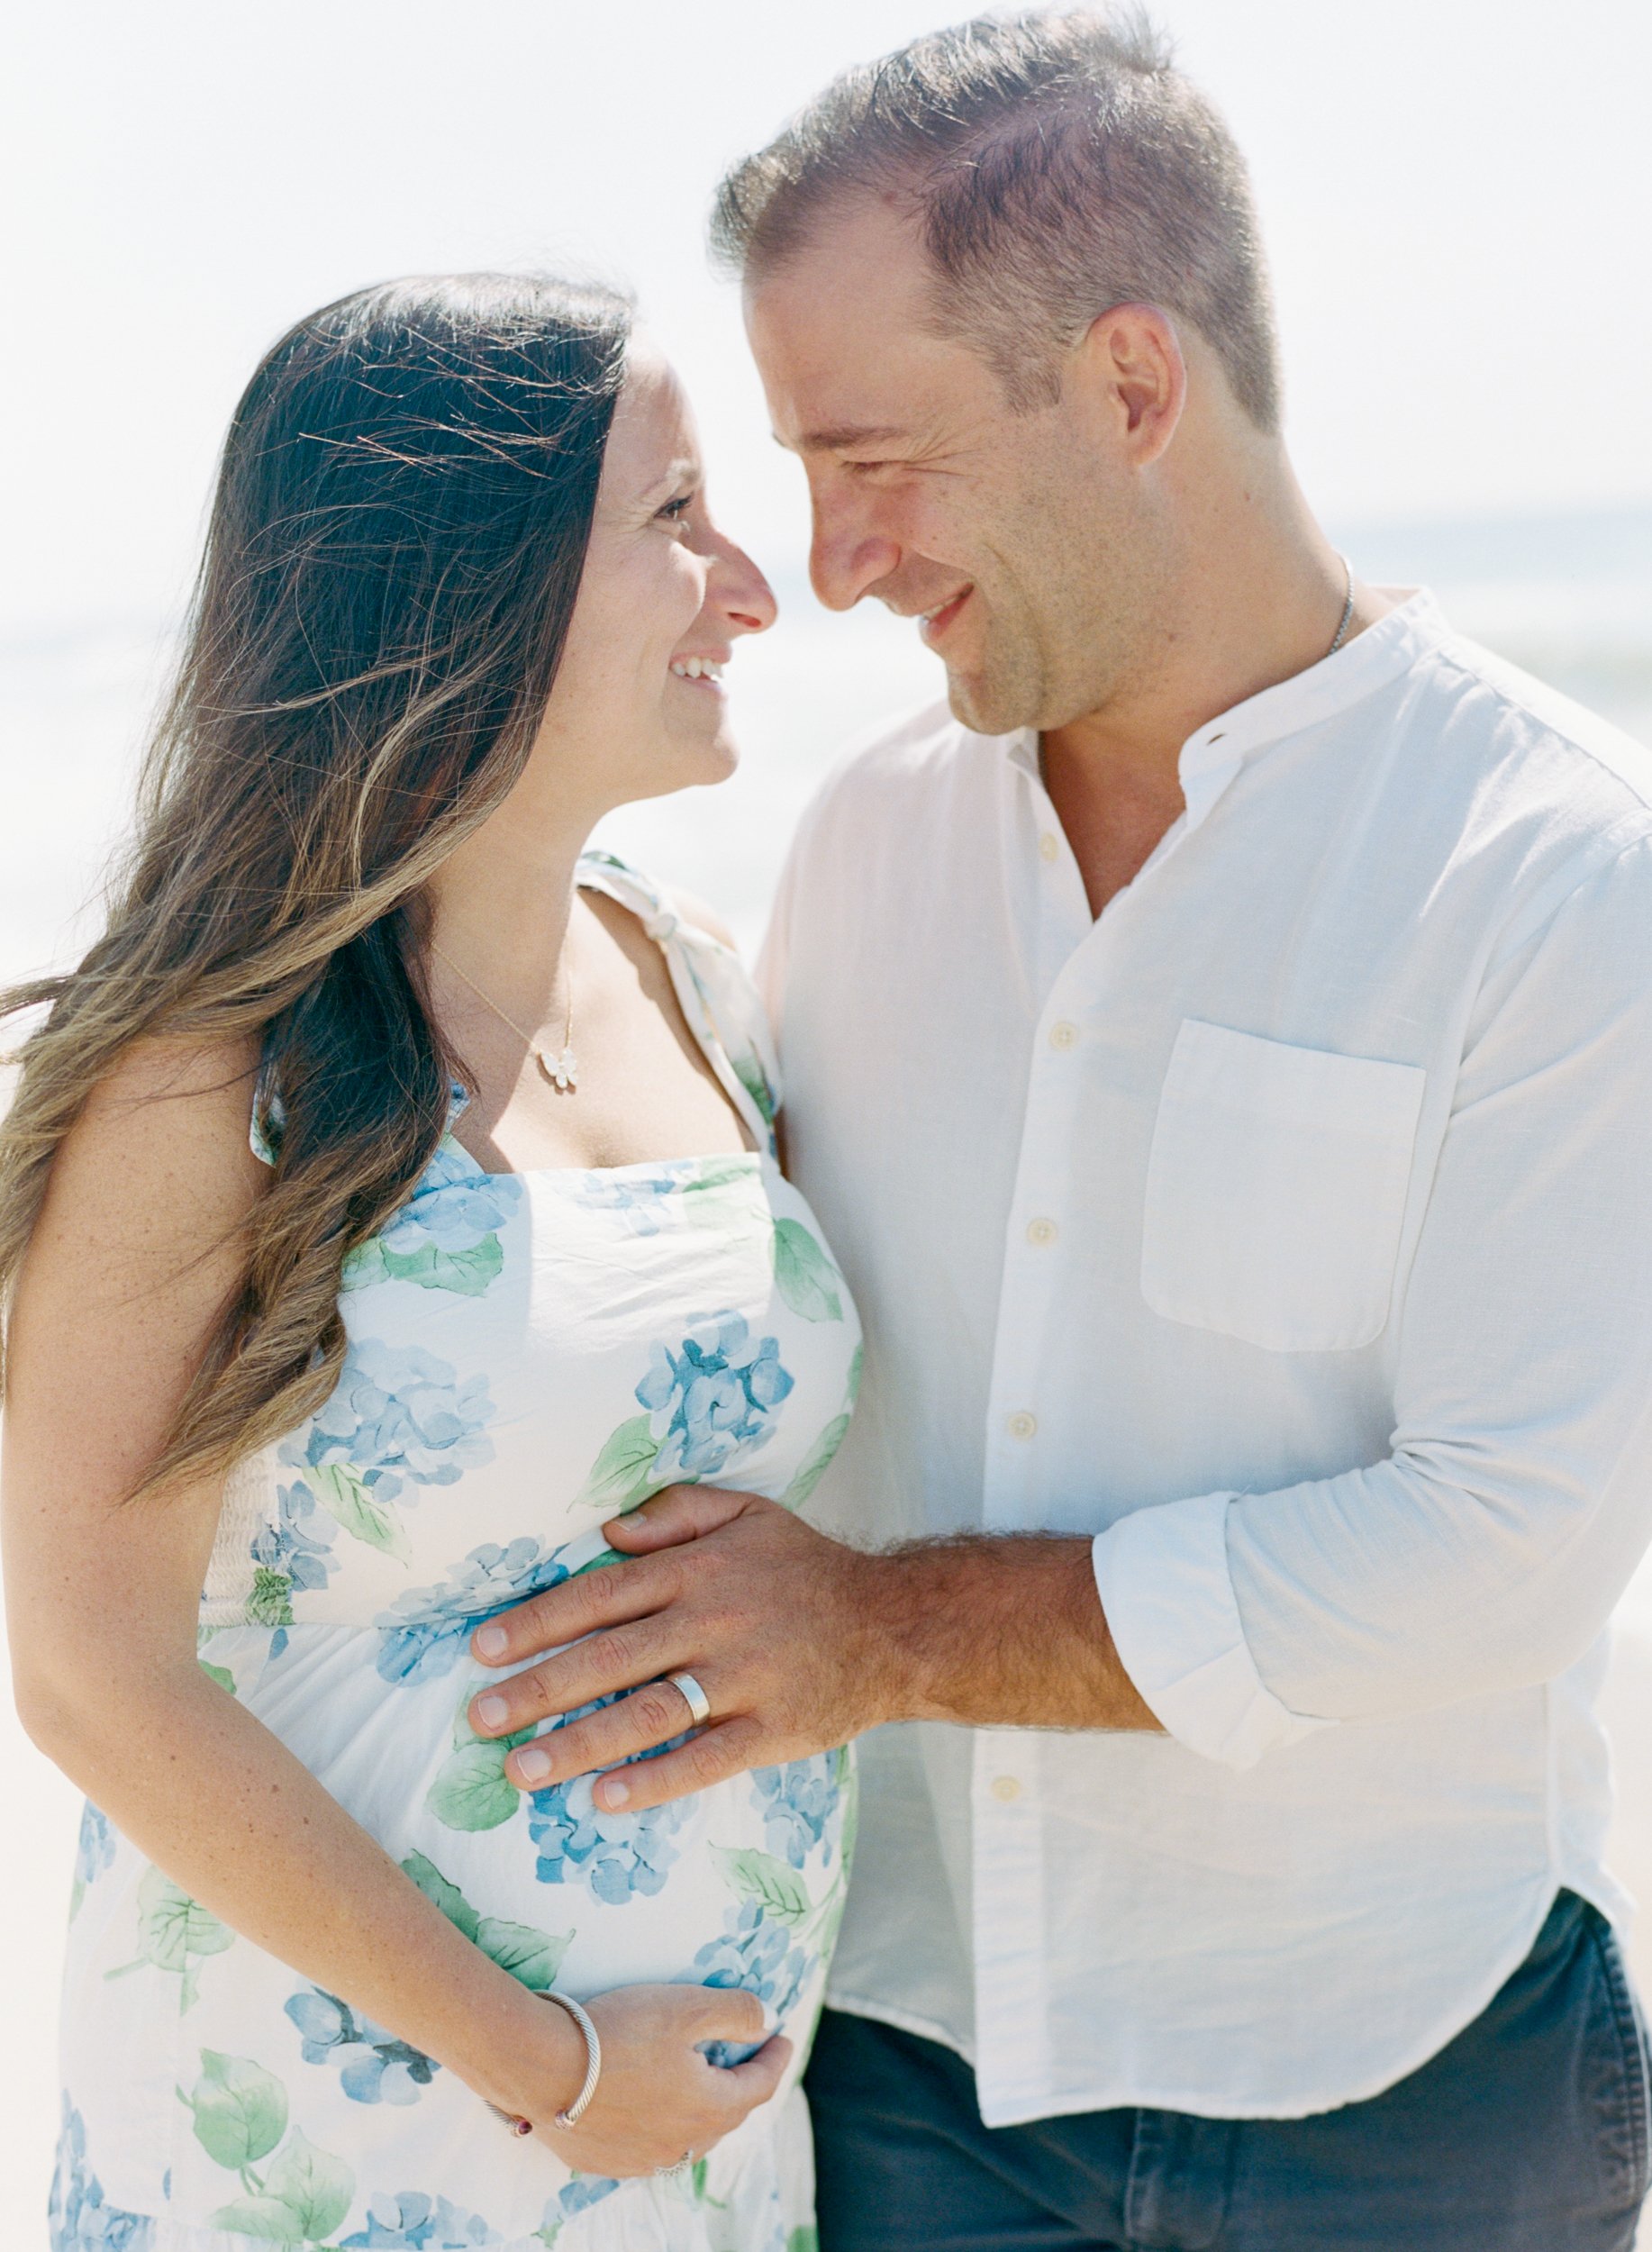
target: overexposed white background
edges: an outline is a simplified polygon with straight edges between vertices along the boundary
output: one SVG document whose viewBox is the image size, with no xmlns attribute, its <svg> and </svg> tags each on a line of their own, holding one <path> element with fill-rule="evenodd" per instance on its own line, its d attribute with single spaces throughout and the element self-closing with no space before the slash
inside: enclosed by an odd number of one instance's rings
<svg viewBox="0 0 1652 2252">
<path fill-rule="evenodd" d="M 731 678 L 747 765 L 727 790 L 649 808 L 618 826 L 629 849 L 723 904 L 752 940 L 791 821 L 835 743 L 883 712 L 933 695 L 939 678 L 906 629 L 876 613 L 829 621 L 806 593 L 802 479 L 769 441 L 731 291 L 706 275 L 703 221 L 715 177 L 835 69 L 951 18 L 953 8 L 906 0 L 608 0 L 601 10 L 560 0 L 281 0 L 55 1 L 10 32 L 0 113 L 6 346 L 0 355 L 0 981 L 59 959 L 90 927 L 100 858 L 123 818 L 132 762 L 189 574 L 219 434 L 259 350 L 302 312 L 364 282 L 399 272 L 484 266 L 568 265 L 631 282 L 697 399 L 720 512 L 774 576 L 784 606 L 776 633 L 742 649 Z M 1277 279 L 1293 447 L 1310 491 L 1368 577 L 1431 577 L 1472 627 L 1644 731 L 1652 730 L 1652 286 L 1643 246 L 1652 202 L 1652 9 L 1629 0 L 1161 0 L 1185 63 L 1223 105 L 1251 157 Z M 38 2252 L 58 2100 L 48 2055 L 75 1795 L 0 1719 L 0 2245 Z M 1629 1605 L 1612 1694 L 1627 1794 L 1620 1857 L 1651 1889 L 1652 1594 Z"/>
</svg>

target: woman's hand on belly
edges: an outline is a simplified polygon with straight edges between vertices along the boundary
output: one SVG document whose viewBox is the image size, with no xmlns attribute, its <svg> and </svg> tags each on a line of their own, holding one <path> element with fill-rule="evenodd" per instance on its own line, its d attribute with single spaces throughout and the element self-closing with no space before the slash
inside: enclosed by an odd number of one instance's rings
<svg viewBox="0 0 1652 2252">
<path fill-rule="evenodd" d="M 671 1984 L 642 1984 L 612 1990 L 585 2004 L 601 2039 L 603 2068 L 593 2101 L 576 2129 L 557 2127 L 554 2114 L 572 2101 L 577 2086 L 567 2085 L 565 2013 L 553 2007 L 544 2014 L 557 2025 L 553 2064 L 531 2053 L 523 2056 L 522 2087 L 515 2106 L 565 2163 L 583 2172 L 618 2179 L 646 2175 L 700 2157 L 775 2093 L 792 2053 L 792 2042 L 776 2035 L 742 2065 L 723 2068 L 708 2063 L 702 2046 L 713 2041 L 746 2046 L 764 2039 L 764 2014 L 758 1997 L 746 1990 Z"/>
</svg>

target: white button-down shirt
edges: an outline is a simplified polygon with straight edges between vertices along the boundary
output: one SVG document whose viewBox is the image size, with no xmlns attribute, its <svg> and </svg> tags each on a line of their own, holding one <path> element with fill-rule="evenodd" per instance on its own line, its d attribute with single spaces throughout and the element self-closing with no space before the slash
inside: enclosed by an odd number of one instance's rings
<svg viewBox="0 0 1652 2252">
<path fill-rule="evenodd" d="M 766 967 L 783 1046 L 793 1163 L 853 1283 L 868 1331 L 861 1414 L 816 1500 L 822 1521 L 853 1539 L 1044 1529 L 1094 1535 L 1096 1580 L 1122 1660 L 1166 1735 L 892 1728 L 867 1739 L 860 1854 L 831 1999 L 949 2043 L 974 2059 L 989 2123 L 1126 2103 L 1237 2116 L 1301 2115 L 1375 2093 L 1425 2060 L 1477 2013 L 1527 1951 L 1558 1885 L 1621 1911 L 1600 1860 L 1610 1786 L 1593 1706 L 1606 1621 L 1652 1527 L 1652 757 L 1452 632 L 1428 596 L 1411 596 L 1334 657 L 1211 722 L 1183 749 L 1184 817 L 1094 922 L 1029 737 L 986 740 L 932 711 L 845 761 L 805 817 L 777 905 Z"/>
</svg>

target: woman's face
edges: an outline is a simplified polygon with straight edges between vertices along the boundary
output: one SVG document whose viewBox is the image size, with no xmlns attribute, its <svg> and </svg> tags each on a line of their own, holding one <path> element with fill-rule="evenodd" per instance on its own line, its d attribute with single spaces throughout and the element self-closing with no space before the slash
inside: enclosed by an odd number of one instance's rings
<svg viewBox="0 0 1652 2252">
<path fill-rule="evenodd" d="M 694 420 L 676 375 L 649 341 L 633 341 L 608 440 L 588 552 L 563 658 L 533 758 L 553 758 L 565 786 L 576 768 L 588 811 L 725 779 L 738 763 L 719 676 L 741 636 L 765 630 L 776 615 L 774 596 L 757 566 L 716 528 L 708 511 Z"/>
</svg>

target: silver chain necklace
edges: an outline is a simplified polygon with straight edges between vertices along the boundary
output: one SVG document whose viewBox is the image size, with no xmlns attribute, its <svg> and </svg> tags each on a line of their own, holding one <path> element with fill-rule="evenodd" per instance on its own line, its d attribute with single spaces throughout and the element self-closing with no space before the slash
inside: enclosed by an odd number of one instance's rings
<svg viewBox="0 0 1652 2252">
<path fill-rule="evenodd" d="M 1334 656 L 1342 645 L 1352 619 L 1355 602 L 1355 584 L 1351 563 L 1346 557 L 1339 557 L 1343 563 L 1347 579 L 1346 599 L 1337 631 L 1326 656 Z"/>
<path fill-rule="evenodd" d="M 432 940 L 430 949 L 493 1012 L 527 1045 L 543 1077 L 561 1093 L 576 1089 L 578 1065 L 571 1045 L 574 1019 L 574 985 L 571 961 L 567 963 L 567 1003 L 566 1029 L 561 1050 L 553 1062 L 531 1032 L 521 1027 Z"/>
</svg>

